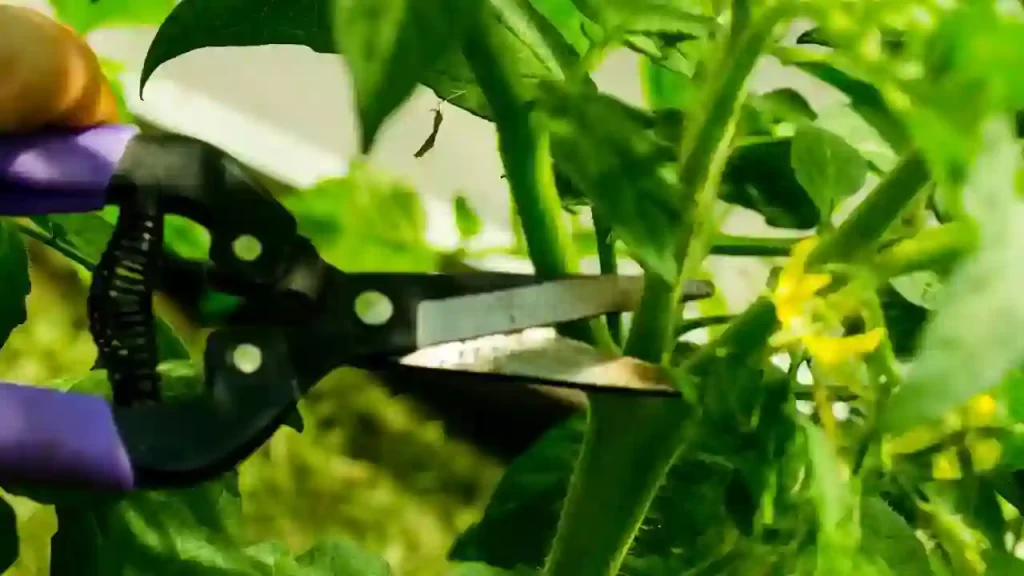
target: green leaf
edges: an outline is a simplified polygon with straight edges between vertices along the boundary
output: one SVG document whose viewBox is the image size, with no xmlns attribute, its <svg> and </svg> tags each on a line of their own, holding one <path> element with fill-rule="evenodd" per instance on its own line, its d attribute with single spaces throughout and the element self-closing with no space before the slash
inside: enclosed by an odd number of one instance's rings
<svg viewBox="0 0 1024 576">
<path fill-rule="evenodd" d="M 4 573 L 9 568 L 18 560 L 20 546 L 18 530 L 18 520 L 15 511 L 12 507 L 6 500 L 0 499 L 0 573 Z"/>
<path fill-rule="evenodd" d="M 477 562 L 470 562 L 466 563 L 456 563 L 453 569 L 446 576 L 535 576 L 540 573 L 536 570 L 522 567 L 511 570 L 500 568 Z"/>
<path fill-rule="evenodd" d="M 86 34 L 96 29 L 127 26 L 157 26 L 165 19 L 175 5 L 175 0 L 50 0 L 50 4 L 53 8 L 55 19 L 68 25 L 80 34 Z"/>
<path fill-rule="evenodd" d="M 333 10 L 329 0 L 220 0 L 213 2 L 202 0 L 181 0 L 158 30 L 148 50 L 140 74 L 140 94 L 153 73 L 163 64 L 180 56 L 206 47 L 235 46 L 299 45 L 324 54 L 338 53 L 330 20 L 322 15 Z M 537 1 L 540 11 L 527 0 L 491 0 L 496 18 L 502 22 L 500 41 L 515 55 L 516 68 L 532 94 L 540 81 L 564 79 L 567 65 L 563 60 L 584 51 L 577 36 L 575 44 L 565 40 L 579 34 L 578 19 L 566 9 L 564 2 Z M 464 56 L 457 50 L 449 50 L 430 68 L 419 72 L 418 80 L 442 98 L 452 98 L 451 103 L 484 119 L 490 119 L 490 111 Z M 528 44 L 542 37 L 548 46 Z M 571 58 L 573 67 L 579 58 Z"/>
<path fill-rule="evenodd" d="M 649 57 L 642 57 L 639 64 L 640 68 L 641 84 L 646 102 L 649 108 L 654 109 L 669 108 L 684 109 L 693 97 L 693 81 L 684 74 L 670 69 L 651 61 Z"/>
<path fill-rule="evenodd" d="M 12 221 L 0 219 L 0 277 L 3 277 L 3 297 L 0 301 L 0 348 L 4 345 L 13 331 L 27 320 L 26 299 L 31 290 L 27 253 L 20 234 Z"/>
<path fill-rule="evenodd" d="M 861 509 L 861 550 L 865 555 L 876 558 L 884 562 L 893 575 L 906 576 L 931 576 L 932 574 L 926 550 L 921 540 L 917 538 L 913 528 L 878 495 L 862 498 Z"/>
<path fill-rule="evenodd" d="M 840 91 L 848 97 L 850 107 L 859 114 L 880 134 L 896 153 L 901 154 L 905 152 L 910 142 L 910 138 L 903 124 L 886 103 L 880 91 L 871 84 L 856 78 L 850 74 L 826 63 L 815 61 L 787 61 L 784 57 L 783 62 L 789 63 Z"/>
<path fill-rule="evenodd" d="M 937 302 L 937 309 L 923 335 L 920 354 L 911 367 L 904 384 L 892 395 L 882 423 L 888 431 L 895 433 L 941 418 L 947 411 L 1000 384 L 1009 372 L 1024 360 L 1024 341 L 1017 337 L 1017 331 L 1024 322 L 1024 301 L 1019 296 L 1021 262 L 1024 257 L 1024 236 L 1018 233 L 1024 222 L 1024 205 L 1017 199 L 1015 181 L 1020 159 L 1019 147 L 1010 122 L 1006 119 L 987 125 L 985 147 L 975 162 L 964 190 L 965 210 L 981 224 L 978 251 L 969 257 L 953 272 Z"/>
<path fill-rule="evenodd" d="M 701 13 L 700 3 L 686 0 L 573 0 L 581 13 L 608 31 L 632 33 L 653 33 L 704 37 L 719 27 L 717 20 Z"/>
<path fill-rule="evenodd" d="M 346 61 L 352 77 L 361 124 L 361 147 L 364 153 L 370 150 L 385 119 L 410 97 L 416 86 L 446 53 L 459 47 L 465 28 L 475 14 L 476 0 L 392 0 L 384 2 L 373 0 L 335 0 L 333 30 L 335 41 Z"/>
<path fill-rule="evenodd" d="M 547 433 L 508 467 L 492 495 L 482 519 L 467 530 L 456 540 L 449 554 L 450 559 L 467 562 L 484 562 L 492 566 L 511 570 L 521 566 L 541 569 L 553 538 L 570 476 L 580 449 L 585 421 L 577 416 Z"/>
<path fill-rule="evenodd" d="M 241 511 L 236 474 L 230 473 L 221 478 L 188 489 L 135 492 L 116 502 L 90 502 L 79 505 L 67 504 L 57 506 L 58 529 L 51 542 L 51 573 L 57 576 L 106 576 L 114 574 L 145 574 L 154 576 L 196 574 L 216 576 L 246 576 L 261 573 L 258 567 L 264 563 L 260 557 L 246 552 L 240 544 Z"/>
<path fill-rule="evenodd" d="M 98 213 L 87 213 L 85 214 L 53 214 L 34 217 L 33 221 L 49 233 L 57 246 L 63 252 L 65 248 L 79 255 L 94 266 L 100 259 L 107 246 L 114 228 L 113 222 Z"/>
<path fill-rule="evenodd" d="M 318 543 L 296 558 L 296 562 L 304 570 L 296 576 L 391 576 L 392 572 L 386 561 L 381 558 L 362 549 L 349 541 L 334 538 Z"/>
<path fill-rule="evenodd" d="M 575 57 L 561 64 L 572 68 L 580 55 L 585 53 L 592 46 L 592 41 L 584 31 L 584 26 L 590 23 L 588 19 L 580 13 L 572 0 L 529 0 L 530 11 L 535 11 L 552 27 L 557 30 L 573 50 Z M 564 47 L 559 47 L 559 41 L 545 34 L 545 40 L 556 53 L 564 53 Z M 499 9 L 505 0 L 492 0 L 492 4 Z M 535 26 L 543 29 L 544 23 L 535 22 Z M 521 4 L 521 0 L 516 1 Z"/>
<path fill-rule="evenodd" d="M 140 74 L 140 96 L 153 72 L 161 65 L 182 55 L 201 48 L 227 46 L 258 46 L 274 44 L 306 46 L 319 53 L 335 53 L 335 46 L 331 26 L 331 19 L 325 16 L 332 8 L 328 0 L 291 0 L 287 2 L 272 0 L 181 0 L 161 24 L 149 47 Z"/>
<path fill-rule="evenodd" d="M 0 495 L 4 502 L 14 510 L 17 520 L 17 535 L 18 542 L 17 561 L 3 574 L 11 576 L 46 574 L 50 561 L 50 551 L 47 543 L 57 529 L 57 519 L 52 507 L 37 503 L 30 499 L 6 492 Z"/>
<path fill-rule="evenodd" d="M 797 180 L 809 194 L 817 206 L 823 220 L 828 220 L 837 206 L 842 200 L 855 193 L 863 186 L 866 180 L 868 169 L 867 163 L 857 150 L 848 144 L 840 137 L 819 127 L 809 124 L 803 124 L 797 130 L 792 140 L 791 153 L 791 162 Z"/>
<path fill-rule="evenodd" d="M 119 497 L 57 490 L 21 489 L 17 491 L 39 502 L 56 504 L 59 528 L 52 538 L 51 574 L 58 576 L 106 576 L 114 574 L 145 574 L 155 576 L 183 576 L 187 574 L 209 574 L 213 576 L 245 576 L 261 573 L 257 568 L 265 562 L 265 557 L 245 550 L 241 544 L 241 505 L 236 471 L 187 489 L 138 491 Z M 159 367 L 168 401 L 198 393 L 206 388 L 190 362 L 166 362 Z M 93 371 L 83 378 L 60 381 L 53 384 L 57 389 L 110 397 L 110 388 L 104 371 Z"/>
<path fill-rule="evenodd" d="M 509 33 L 546 69 L 551 71 L 559 78 L 563 78 L 577 66 L 580 57 L 592 44 L 582 33 L 583 18 L 569 0 L 489 0 L 498 19 Z"/>
<path fill-rule="evenodd" d="M 807 100 L 797 91 L 791 88 L 780 88 L 750 98 L 758 109 L 769 115 L 772 120 L 780 122 L 814 122 L 818 116 Z"/>
<path fill-rule="evenodd" d="M 1000 550 L 991 550 L 986 555 L 986 576 L 1024 576 L 1024 560 L 1007 552 Z"/>
<path fill-rule="evenodd" d="M 786 402 L 774 404 L 774 399 L 761 404 L 767 407 L 757 428 L 744 432 L 737 431 L 738 411 L 724 410 L 718 425 L 706 424 L 698 444 L 681 455 L 671 468 L 649 509 L 624 565 L 625 574 L 652 574 L 670 576 L 686 573 L 721 555 L 727 565 L 750 560 L 754 564 L 783 560 L 763 557 L 754 542 L 745 540 L 726 510 L 727 486 L 738 468 L 749 469 L 749 485 L 759 484 L 755 468 L 775 458 L 780 445 L 788 445 L 793 421 L 775 413 L 790 405 Z M 548 553 L 583 438 L 585 418 L 580 415 L 551 430 L 509 466 L 494 492 L 481 520 L 457 538 L 448 558 L 464 562 L 481 562 L 504 569 L 541 568 Z M 737 383 L 736 373 L 728 371 L 729 362 L 721 361 L 722 373 L 732 385 Z M 707 570 L 708 574 L 726 573 L 745 574 L 751 571 L 723 571 Z"/>
<path fill-rule="evenodd" d="M 401 181 L 379 173 L 367 165 L 358 162 L 351 165 L 346 177 L 326 180 L 309 189 L 289 195 L 282 202 L 298 220 L 299 232 L 309 238 L 328 262 L 345 271 L 377 271 L 429 272 L 437 270 L 437 253 L 426 242 L 426 213 L 416 191 Z"/>
<path fill-rule="evenodd" d="M 653 131 L 653 120 L 644 113 L 608 96 L 589 91 L 568 91 L 563 87 L 550 84 L 537 104 L 549 122 L 553 157 L 558 168 L 589 199 L 594 211 L 602 214 L 615 233 L 645 268 L 668 279 L 674 279 L 676 274 L 675 249 L 676 229 L 680 216 L 677 198 L 678 174 L 665 162 L 674 159 L 674 147 L 660 140 Z"/>
<path fill-rule="evenodd" d="M 914 290 L 905 285 L 901 288 L 891 281 L 879 289 L 879 299 L 886 327 L 886 334 L 892 345 L 894 352 L 898 358 L 909 358 L 915 354 L 919 346 L 919 342 L 929 315 L 929 309 L 922 306 L 913 300 Z M 920 297 L 921 293 L 916 294 Z"/>
<path fill-rule="evenodd" d="M 764 217 L 767 224 L 774 227 L 805 230 L 815 228 L 822 217 L 817 205 L 797 179 L 791 164 L 792 138 L 767 139 L 759 139 L 737 146 L 728 159 L 724 172 L 720 196 L 723 201 L 756 211 Z"/>
<path fill-rule="evenodd" d="M 453 203 L 457 227 L 459 231 L 460 237 L 463 242 L 467 241 L 478 235 L 482 228 L 482 223 L 478 215 L 473 209 L 468 200 L 464 195 L 457 195 L 454 200 Z"/>
</svg>

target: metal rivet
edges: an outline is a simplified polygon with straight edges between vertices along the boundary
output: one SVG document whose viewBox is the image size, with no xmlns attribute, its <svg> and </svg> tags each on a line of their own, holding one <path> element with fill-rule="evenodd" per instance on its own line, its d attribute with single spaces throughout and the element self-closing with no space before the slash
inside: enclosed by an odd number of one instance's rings
<svg viewBox="0 0 1024 576">
<path fill-rule="evenodd" d="M 355 311 L 358 318 L 366 324 L 377 326 L 382 325 L 389 321 L 394 312 L 394 307 L 392 302 L 388 297 L 381 293 L 376 291 L 367 291 L 360 294 L 355 300 Z"/>
<path fill-rule="evenodd" d="M 232 353 L 231 360 L 236 369 L 245 374 L 252 374 L 258 370 L 262 363 L 262 352 L 260 348 L 252 344 L 244 343 L 235 347 Z"/>
<path fill-rule="evenodd" d="M 232 249 L 235 256 L 239 259 L 247 262 L 251 262 L 257 259 L 260 255 L 262 250 L 262 246 L 259 240 L 251 235 L 245 234 L 237 237 L 232 244 Z"/>
</svg>

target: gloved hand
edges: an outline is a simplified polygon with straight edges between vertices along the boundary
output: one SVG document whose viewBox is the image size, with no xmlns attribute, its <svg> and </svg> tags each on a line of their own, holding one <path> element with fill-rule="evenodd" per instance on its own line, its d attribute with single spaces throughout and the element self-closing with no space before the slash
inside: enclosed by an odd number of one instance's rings
<svg viewBox="0 0 1024 576">
<path fill-rule="evenodd" d="M 86 128 L 100 124 L 116 122 L 118 113 L 116 99 L 102 72 L 97 57 L 86 42 L 70 29 L 34 9 L 0 3 L 0 96 L 0 134 L 33 132 L 46 127 Z"/>
<path fill-rule="evenodd" d="M 102 71 L 97 57 L 85 41 L 70 29 L 39 12 L 29 8 L 0 4 L 0 170 L 0 215 L 17 215 L 93 211 L 103 207 L 107 189 L 129 142 L 138 132 L 132 125 L 117 125 L 118 113 L 116 99 Z"/>
</svg>

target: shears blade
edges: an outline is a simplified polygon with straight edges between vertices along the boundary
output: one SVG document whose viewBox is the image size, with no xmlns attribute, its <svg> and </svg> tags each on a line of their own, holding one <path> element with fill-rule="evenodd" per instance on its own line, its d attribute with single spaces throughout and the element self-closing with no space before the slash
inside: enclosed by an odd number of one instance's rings
<svg viewBox="0 0 1024 576">
<path fill-rule="evenodd" d="M 495 378 L 531 381 L 535 384 L 588 391 L 610 391 L 659 396 L 673 396 L 679 394 L 669 374 L 662 367 L 632 358 L 606 354 L 584 343 L 560 336 L 551 328 L 531 328 L 516 333 L 491 335 L 460 342 L 450 342 L 420 349 L 397 360 L 399 364 L 410 367 L 451 371 L 479 376 L 482 386 L 493 382 Z"/>
<path fill-rule="evenodd" d="M 565 278 L 500 289 L 425 300 L 418 303 L 416 311 L 416 346 L 421 349 L 444 343 L 465 341 L 486 336 L 516 332 L 530 328 L 548 326 L 595 317 L 610 313 L 632 311 L 638 305 L 643 289 L 643 277 L 602 275 Z M 708 281 L 690 280 L 684 287 L 683 300 L 707 298 L 714 294 L 714 286 Z"/>
</svg>

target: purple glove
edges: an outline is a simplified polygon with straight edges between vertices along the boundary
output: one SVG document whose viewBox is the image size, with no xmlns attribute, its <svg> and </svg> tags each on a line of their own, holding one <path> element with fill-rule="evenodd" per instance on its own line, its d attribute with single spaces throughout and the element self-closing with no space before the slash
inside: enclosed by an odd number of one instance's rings
<svg viewBox="0 0 1024 576">
<path fill-rule="evenodd" d="M 15 483 L 28 483 L 77 489 L 128 491 L 133 487 L 134 477 L 131 462 L 119 436 L 109 404 L 101 397 L 0 382 L 0 484 Z"/>
<path fill-rule="evenodd" d="M 87 212 L 103 209 L 108 185 L 129 142 L 138 132 L 138 128 L 130 125 L 103 125 L 81 131 L 52 131 L 21 135 L 0 135 L 0 215 L 22 216 L 52 213 Z"/>
</svg>

